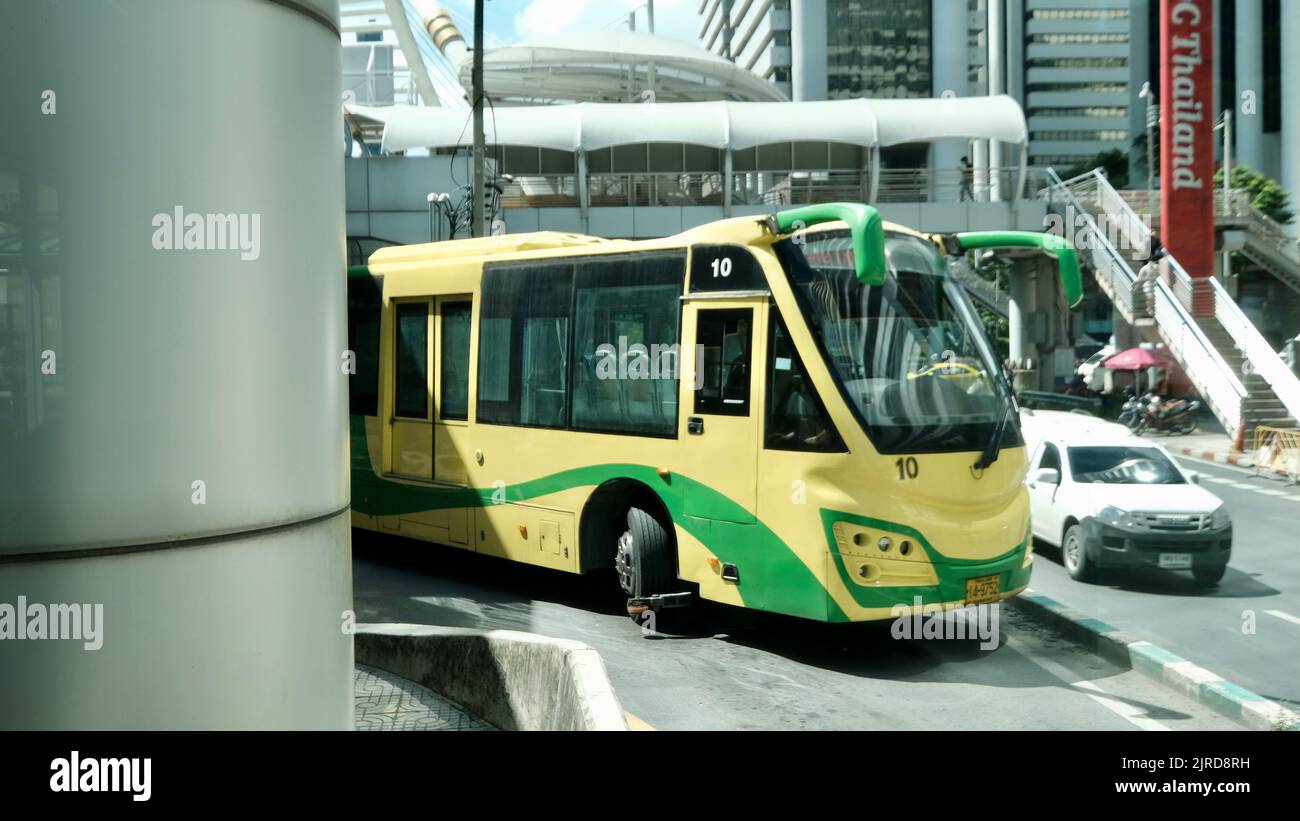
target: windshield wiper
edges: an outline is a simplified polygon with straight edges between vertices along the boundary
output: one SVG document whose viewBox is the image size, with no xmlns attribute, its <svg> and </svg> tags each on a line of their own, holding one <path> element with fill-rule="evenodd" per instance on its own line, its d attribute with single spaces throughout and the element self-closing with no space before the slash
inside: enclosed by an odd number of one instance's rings
<svg viewBox="0 0 1300 821">
<path fill-rule="evenodd" d="M 1008 400 L 1005 408 L 989 440 L 986 444 L 980 456 L 972 466 L 974 470 L 982 471 L 996 461 L 1000 452 L 1000 446 L 1009 419 L 1014 408 L 1014 402 Z"/>
</svg>

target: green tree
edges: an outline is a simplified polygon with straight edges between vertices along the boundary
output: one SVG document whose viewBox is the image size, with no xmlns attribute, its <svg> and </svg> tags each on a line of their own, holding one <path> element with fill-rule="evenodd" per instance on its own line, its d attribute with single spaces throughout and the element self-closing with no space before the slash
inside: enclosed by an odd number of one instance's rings
<svg viewBox="0 0 1300 821">
<path fill-rule="evenodd" d="M 1289 194 L 1275 181 L 1261 173 L 1243 165 L 1236 165 L 1232 171 L 1232 189 L 1249 191 L 1251 205 L 1281 224 L 1288 224 L 1293 220 L 1294 214 L 1289 208 Z M 1223 188 L 1223 170 L 1221 165 L 1215 175 L 1215 188 Z"/>
<path fill-rule="evenodd" d="M 1063 179 L 1068 179 L 1088 172 L 1098 167 L 1102 168 L 1111 185 L 1117 189 L 1124 189 L 1128 187 L 1129 177 L 1129 164 L 1127 155 L 1122 149 L 1111 149 L 1100 153 L 1089 159 L 1071 166 L 1061 175 Z"/>
</svg>

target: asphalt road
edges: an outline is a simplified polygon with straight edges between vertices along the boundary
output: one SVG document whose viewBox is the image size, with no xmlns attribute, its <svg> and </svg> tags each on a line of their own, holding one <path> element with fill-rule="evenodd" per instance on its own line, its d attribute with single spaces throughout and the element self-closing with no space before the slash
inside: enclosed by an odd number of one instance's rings
<svg viewBox="0 0 1300 821">
<path fill-rule="evenodd" d="M 657 729 L 1089 729 L 1093 730 L 1240 729 L 1236 724 L 1136 672 L 1118 668 L 1055 633 L 1004 608 L 1000 612 L 1000 638 L 996 649 L 981 650 L 977 640 L 907 641 L 893 639 L 886 625 L 826 625 L 708 605 L 693 617 L 692 629 L 668 635 L 645 635 L 625 614 L 613 579 L 575 577 L 398 538 L 354 531 L 354 598 L 359 620 L 521 630 L 587 642 L 600 652 L 625 710 Z"/>
<path fill-rule="evenodd" d="M 1283 479 L 1190 458 L 1179 458 L 1184 467 L 1201 473 L 1202 486 L 1225 501 L 1234 523 L 1234 544 L 1228 571 L 1217 588 L 1206 589 L 1195 586 L 1188 571 L 1109 572 L 1098 585 L 1071 581 L 1060 562 L 1059 550 L 1041 544 L 1030 588 L 1176 653 L 1240 685 L 1292 707 L 1300 709 L 1300 488 Z"/>
</svg>

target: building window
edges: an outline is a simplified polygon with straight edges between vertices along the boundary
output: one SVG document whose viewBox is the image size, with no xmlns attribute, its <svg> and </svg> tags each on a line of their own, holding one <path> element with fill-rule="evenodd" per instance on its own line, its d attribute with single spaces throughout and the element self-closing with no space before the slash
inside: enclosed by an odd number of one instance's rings
<svg viewBox="0 0 1300 821">
<path fill-rule="evenodd" d="M 912 0 L 876 0 L 870 3 L 858 2 L 827 3 L 827 45 L 826 50 L 828 95 L 832 100 L 865 96 L 880 98 L 904 98 L 927 97 L 931 95 L 931 3 Z"/>
</svg>

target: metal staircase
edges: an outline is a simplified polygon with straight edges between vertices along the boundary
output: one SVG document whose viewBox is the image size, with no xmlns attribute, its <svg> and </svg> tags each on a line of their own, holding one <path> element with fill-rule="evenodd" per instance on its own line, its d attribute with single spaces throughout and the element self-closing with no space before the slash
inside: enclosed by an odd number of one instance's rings
<svg viewBox="0 0 1300 821">
<path fill-rule="evenodd" d="M 1165 258 L 1148 306 L 1140 289 L 1135 289 L 1136 272 L 1144 262 L 1152 233 L 1124 197 L 1112 187 L 1099 170 L 1064 181 L 1050 172 L 1048 186 L 1039 193 L 1072 230 L 1080 255 L 1126 321 L 1167 345 L 1227 432 L 1244 442 L 1257 425 L 1292 426 L 1300 416 L 1300 381 L 1258 332 L 1215 278 L 1194 281 L 1171 255 Z M 1203 317 L 1194 318 L 1189 308 L 1195 303 Z"/>
</svg>

